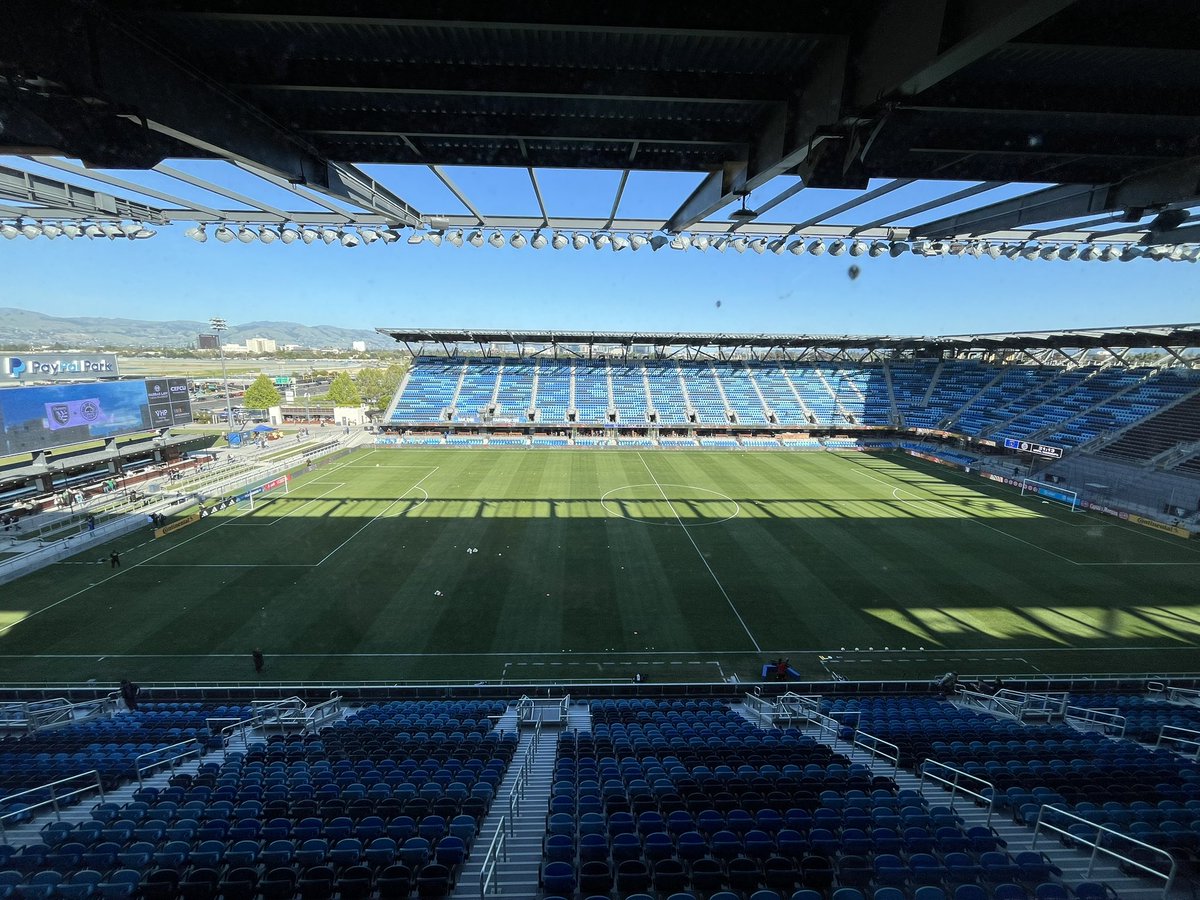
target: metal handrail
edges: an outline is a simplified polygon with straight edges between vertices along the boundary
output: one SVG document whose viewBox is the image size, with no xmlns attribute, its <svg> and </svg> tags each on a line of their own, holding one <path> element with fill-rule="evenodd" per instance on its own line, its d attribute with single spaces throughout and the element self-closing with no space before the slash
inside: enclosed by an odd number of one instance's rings
<svg viewBox="0 0 1200 900">
<path fill-rule="evenodd" d="M 23 796 L 49 790 L 51 794 L 50 798 L 27 805 L 20 809 L 0 814 L 0 840 L 8 841 L 4 825 L 5 820 L 28 814 L 35 810 L 51 804 L 57 821 L 61 821 L 61 813 L 59 801 L 95 790 L 99 792 L 101 803 L 104 799 L 104 790 L 100 773 L 93 769 L 62 778 L 46 784 L 31 788 L 7 796 L 3 799 L 6 805 Z M 89 776 L 94 778 L 94 782 L 62 794 L 56 793 L 54 789 L 58 785 Z"/>
<path fill-rule="evenodd" d="M 174 771 L 178 762 L 192 755 L 199 757 L 204 754 L 204 746 L 198 739 L 190 738 L 185 740 L 144 753 L 135 757 L 134 764 L 140 788 L 144 786 L 142 775 L 168 763 Z M 140 761 L 147 757 L 156 756 L 167 751 L 193 744 L 190 749 L 168 758 L 156 760 L 144 766 L 140 765 Z"/>
<path fill-rule="evenodd" d="M 247 718 L 235 721 L 220 730 L 224 758 L 228 758 L 229 747 L 235 733 L 239 733 L 243 744 L 247 744 L 246 731 L 251 728 L 258 727 L 264 724 L 265 718 L 271 712 L 280 708 L 285 704 L 300 704 L 296 708 L 303 709 L 305 705 L 304 701 L 296 695 L 284 699 L 269 701 L 251 701 L 251 707 L 257 709 L 254 715 Z"/>
<path fill-rule="evenodd" d="M 542 725 L 540 720 L 535 723 L 531 740 L 523 761 L 513 785 L 507 794 L 508 816 L 515 822 L 516 817 L 520 812 L 520 803 L 524 798 L 533 767 L 534 755 L 540 744 Z"/>
<path fill-rule="evenodd" d="M 776 704 L 757 695 L 747 692 L 744 697 L 743 705 L 755 715 L 761 719 L 765 719 L 768 725 L 773 725 L 776 708 Z"/>
<path fill-rule="evenodd" d="M 949 810 L 953 812 L 956 799 L 959 794 L 968 796 L 985 804 L 987 809 L 985 824 L 990 826 L 995 800 L 995 787 L 993 783 L 953 766 L 928 758 L 922 762 L 920 769 L 921 776 L 918 787 L 923 792 L 924 781 L 927 777 L 932 781 L 939 782 L 951 795 Z M 983 785 L 979 792 L 960 784 L 961 778 L 966 778 Z M 954 774 L 953 779 L 949 779 L 928 770 L 932 765 Z M 982 789 L 991 789 L 991 795 L 982 793 Z"/>
<path fill-rule="evenodd" d="M 900 751 L 898 745 L 855 728 L 852 734 L 851 744 L 891 764 L 892 772 L 894 776 L 899 768 Z M 894 751 L 890 754 L 885 752 L 886 748 Z"/>
<path fill-rule="evenodd" d="M 305 710 L 304 730 L 311 733 L 316 731 L 324 721 L 337 715 L 340 711 L 341 695 L 336 690 L 331 692 L 330 699 Z"/>
<path fill-rule="evenodd" d="M 1090 878 L 1098 854 L 1103 853 L 1153 876 L 1165 879 L 1163 894 L 1164 900 L 1168 897 L 1176 874 L 1177 864 L 1173 856 L 1168 852 L 1101 824 L 1096 823 L 1076 814 L 1045 803 L 1040 809 L 1030 848 L 1036 849 L 1038 837 L 1042 828 L 1055 832 L 1074 841 L 1092 847 L 1092 852 L 1085 875 Z M 1108 834 L 1119 840 L 1136 845 L 1155 854 L 1166 857 L 1170 865 L 1166 874 L 1132 858 L 1102 845 L 1102 834 Z M 1070 819 L 1096 830 L 1096 840 L 1092 841 L 1049 822 L 1045 818 L 1047 812 Z"/>
<path fill-rule="evenodd" d="M 1200 760 L 1200 731 L 1169 725 L 1162 725 L 1155 745 L 1156 749 L 1160 748 L 1164 740 L 1174 743 L 1187 745 L 1195 748 L 1195 751 L 1185 751 Z M 1180 736 L 1185 734 L 1195 736 L 1191 739 Z M 1179 732 L 1179 735 L 1166 733 L 1169 732 Z M 1183 749 L 1174 751 L 1183 754 Z"/>
<path fill-rule="evenodd" d="M 1096 709 L 1067 705 L 1064 720 L 1070 722 L 1081 722 L 1100 725 L 1104 734 L 1112 734 L 1119 737 L 1124 737 L 1126 728 L 1126 717 L 1108 709 Z"/>
<path fill-rule="evenodd" d="M 508 862 L 507 848 L 508 840 L 513 830 L 513 825 L 509 816 L 505 815 L 500 820 L 495 833 L 482 862 L 479 879 L 480 893 L 481 900 L 488 892 L 497 873 L 499 862 Z M 494 893 L 500 893 L 497 885 Z"/>
<path fill-rule="evenodd" d="M 899 747 L 891 742 L 857 729 L 857 726 L 844 723 L 816 709 L 816 702 L 811 698 L 793 694 L 785 694 L 776 705 L 777 710 L 781 709 L 787 718 L 803 718 L 833 736 L 835 743 L 844 740 L 851 745 L 890 764 L 893 774 L 898 771 L 900 755 Z M 849 739 L 842 737 L 842 731 L 845 727 L 852 731 Z M 794 710 L 800 712 L 799 716 L 788 715 Z M 893 753 L 888 753 L 885 749 L 890 749 Z"/>
</svg>

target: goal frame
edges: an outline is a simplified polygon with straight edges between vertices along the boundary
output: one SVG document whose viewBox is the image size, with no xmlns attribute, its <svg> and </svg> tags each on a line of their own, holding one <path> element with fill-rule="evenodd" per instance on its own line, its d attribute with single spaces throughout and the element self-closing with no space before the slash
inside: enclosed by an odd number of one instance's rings
<svg viewBox="0 0 1200 900">
<path fill-rule="evenodd" d="M 1082 510 L 1078 492 L 1026 477 L 1022 477 L 1020 491 L 1022 497 L 1029 495 L 1037 496 L 1047 500 L 1053 501 L 1069 507 L 1072 512 L 1078 512 Z M 1062 498 L 1068 495 L 1071 499 L 1070 504 Z"/>
</svg>

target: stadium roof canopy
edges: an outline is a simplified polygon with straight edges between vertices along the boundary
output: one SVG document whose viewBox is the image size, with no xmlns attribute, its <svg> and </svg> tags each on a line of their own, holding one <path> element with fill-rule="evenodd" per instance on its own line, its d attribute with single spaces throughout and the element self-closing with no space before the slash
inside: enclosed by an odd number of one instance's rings
<svg viewBox="0 0 1200 900">
<path fill-rule="evenodd" d="M 239 210 L 203 207 L 151 188 L 135 200 L 128 182 L 108 180 L 125 194 L 80 190 L 81 171 L 59 168 L 74 179 L 57 181 L 12 168 L 0 169 L 0 216 L 53 220 L 125 218 L 154 225 L 178 221 L 275 226 L 294 224 L 432 229 L 483 227 L 685 232 L 888 240 L 1110 241 L 1175 247 L 1200 243 L 1190 210 L 1200 207 L 1200 37 L 1193 0 L 1162 0 L 1152 6 L 1118 0 L 875 0 L 860 3 L 726 4 L 453 4 L 432 0 L 417 7 L 384 2 L 69 0 L 51 5 L 20 1 L 7 5 L 0 46 L 0 153 L 50 159 L 70 156 L 102 169 L 152 169 L 238 201 Z M 484 216 L 444 168 L 467 165 L 527 169 L 540 216 Z M 543 201 L 536 170 L 546 167 L 624 172 L 611 205 L 579 220 L 556 217 Z M 166 159 L 225 159 L 305 198 L 307 213 L 271 206 L 164 166 Z M 696 172 L 698 185 L 659 221 L 617 218 L 629 171 Z M 422 211 L 359 167 L 372 162 L 429 167 L 468 215 Z M 953 182 L 944 195 L 880 215 L 861 207 L 918 179 Z M 772 220 L 771 211 L 808 187 L 845 189 L 847 199 L 815 215 Z M 1040 187 L 998 199 L 990 191 L 1016 184 Z"/>
<path fill-rule="evenodd" d="M 596 350 L 646 348 L 656 355 L 706 356 L 727 357 L 743 350 L 753 355 L 777 352 L 800 358 L 839 357 L 851 352 L 856 356 L 881 357 L 896 353 L 922 355 L 1022 354 L 1041 363 L 1057 357 L 1076 362 L 1092 350 L 1107 350 L 1120 360 L 1129 350 L 1158 348 L 1166 351 L 1164 360 L 1192 366 L 1199 361 L 1189 351 L 1200 346 L 1200 323 L 1190 324 L 932 336 L 651 332 L 578 332 L 484 329 L 377 328 L 377 332 L 391 337 L 419 354 L 429 345 L 436 345 L 445 353 L 453 353 L 466 344 L 485 352 L 500 347 L 513 347 L 518 353 L 565 352 L 587 356 Z"/>
</svg>

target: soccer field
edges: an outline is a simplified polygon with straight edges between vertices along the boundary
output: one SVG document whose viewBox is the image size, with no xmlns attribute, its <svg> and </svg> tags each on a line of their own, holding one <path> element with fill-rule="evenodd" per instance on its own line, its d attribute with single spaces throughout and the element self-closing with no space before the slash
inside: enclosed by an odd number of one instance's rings
<svg viewBox="0 0 1200 900">
<path fill-rule="evenodd" d="M 761 663 L 784 655 L 807 678 L 925 678 L 951 669 L 961 673 L 1168 672 L 1194 669 L 1200 634 L 1200 545 L 1037 499 L 908 456 L 821 453 L 388 448 L 357 451 L 258 499 L 253 510 L 231 508 L 156 541 L 144 530 L 0 588 L 0 681 L 17 682 L 133 679 L 144 682 L 253 681 L 250 651 L 258 645 L 268 657 L 263 681 L 578 681 L 624 679 L 642 671 L 652 680 L 756 679 Z M 106 557 L 120 549 L 123 567 L 110 570 Z"/>
</svg>

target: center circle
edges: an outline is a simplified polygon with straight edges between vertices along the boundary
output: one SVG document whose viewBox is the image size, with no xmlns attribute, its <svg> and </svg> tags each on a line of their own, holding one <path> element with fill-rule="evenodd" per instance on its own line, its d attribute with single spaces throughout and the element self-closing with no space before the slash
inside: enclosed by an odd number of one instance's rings
<svg viewBox="0 0 1200 900">
<path fill-rule="evenodd" d="M 605 492 L 600 499 L 601 505 L 609 515 L 648 525 L 660 525 L 672 527 L 693 527 L 720 524 L 740 515 L 740 505 L 726 494 L 699 486 L 665 483 L 627 484 Z M 660 514 L 639 514 L 636 509 L 639 505 L 645 507 L 656 505 L 663 509 Z M 629 512 L 621 507 L 634 507 Z M 697 509 L 701 512 L 697 518 Z"/>
</svg>

